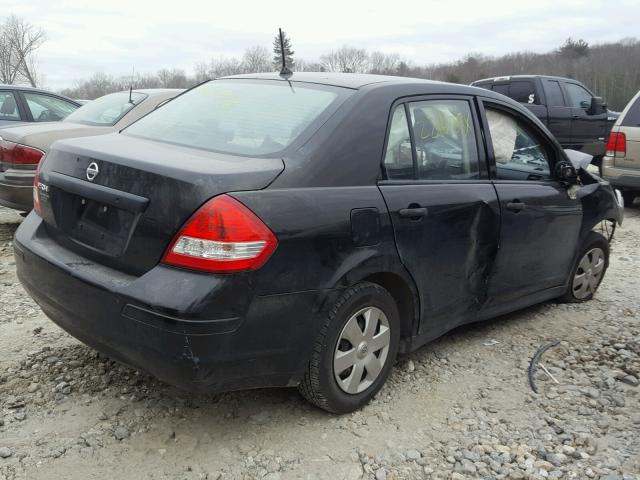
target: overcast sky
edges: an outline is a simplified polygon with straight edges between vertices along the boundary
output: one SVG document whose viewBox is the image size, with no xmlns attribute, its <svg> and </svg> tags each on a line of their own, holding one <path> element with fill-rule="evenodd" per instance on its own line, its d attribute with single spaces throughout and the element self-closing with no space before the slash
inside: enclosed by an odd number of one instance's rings
<svg viewBox="0 0 640 480">
<path fill-rule="evenodd" d="M 321 1 L 189 0 L 168 2 L 141 0 L 107 0 L 90 2 L 77 0 L 0 0 L 1 14 L 15 13 L 47 31 L 48 39 L 39 54 L 40 65 L 47 87 L 57 90 L 72 85 L 75 80 L 87 77 L 97 71 L 118 75 L 128 74 L 134 65 L 137 72 L 153 72 L 161 68 L 181 68 L 191 73 L 195 63 L 222 56 L 240 56 L 246 47 L 261 44 L 270 48 L 273 35 L 280 25 L 291 37 L 296 56 L 310 61 L 317 60 L 322 53 L 345 44 L 391 53 L 396 52 L 417 64 L 456 60 L 471 52 L 496 55 L 519 50 L 543 52 L 556 48 L 568 37 L 583 38 L 591 43 L 615 41 L 625 37 L 640 36 L 640 0 L 509 0 L 458 1 L 406 0 L 381 1 L 325 0 Z"/>
</svg>

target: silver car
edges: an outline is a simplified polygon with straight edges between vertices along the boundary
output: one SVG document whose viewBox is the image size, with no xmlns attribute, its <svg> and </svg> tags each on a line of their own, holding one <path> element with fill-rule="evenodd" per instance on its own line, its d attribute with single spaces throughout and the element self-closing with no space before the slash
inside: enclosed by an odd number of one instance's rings
<svg viewBox="0 0 640 480">
<path fill-rule="evenodd" d="M 33 205 L 32 192 L 33 181 L 37 166 L 54 142 L 60 139 L 108 134 L 124 128 L 183 91 L 179 89 L 149 89 L 118 92 L 106 95 L 84 105 L 68 116 L 62 122 L 33 124 L 23 124 L 18 126 L 0 129 L 0 205 L 24 211 L 30 211 Z"/>
<path fill-rule="evenodd" d="M 609 136 L 606 156 L 603 161 L 603 176 L 615 187 L 621 190 L 626 204 L 631 205 L 640 194 L 640 91 L 636 96 L 631 100 L 615 123 Z"/>
</svg>

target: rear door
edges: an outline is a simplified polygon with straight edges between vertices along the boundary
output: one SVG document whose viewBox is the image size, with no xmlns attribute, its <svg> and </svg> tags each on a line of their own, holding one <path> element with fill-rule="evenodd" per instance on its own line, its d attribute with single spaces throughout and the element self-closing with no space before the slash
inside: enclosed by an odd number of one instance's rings
<svg viewBox="0 0 640 480">
<path fill-rule="evenodd" d="M 567 100 L 561 87 L 559 80 L 551 79 L 544 79 L 541 81 L 545 92 L 548 116 L 548 121 L 547 125 L 550 131 L 563 146 L 571 146 L 572 140 L 572 109 Z"/>
<path fill-rule="evenodd" d="M 525 297 L 564 284 L 568 277 L 577 243 L 582 217 L 581 200 L 571 198 L 566 187 L 554 178 L 553 167 L 558 158 L 559 152 L 543 131 L 533 122 L 508 105 L 484 98 L 482 114 L 486 133 L 489 161 L 493 174 L 493 182 L 498 195 L 502 214 L 499 249 L 489 285 L 487 312 L 511 304 L 515 305 Z"/>
<path fill-rule="evenodd" d="M 615 157 L 615 163 L 616 167 L 623 168 L 627 168 L 640 169 L 640 95 L 638 95 L 633 103 L 626 112 L 620 124 L 618 131 L 624 133 L 626 138 L 626 152 L 625 157 Z"/>
<path fill-rule="evenodd" d="M 480 305 L 486 297 L 487 281 L 496 252 L 500 214 L 495 191 L 488 178 L 485 157 L 480 141 L 479 127 L 472 96 L 429 96 L 399 102 L 393 106 L 383 166 L 384 179 L 378 184 L 389 209 L 400 257 L 415 281 L 419 291 L 422 319 L 419 333 L 436 335 L 457 323 L 475 319 Z"/>
</svg>

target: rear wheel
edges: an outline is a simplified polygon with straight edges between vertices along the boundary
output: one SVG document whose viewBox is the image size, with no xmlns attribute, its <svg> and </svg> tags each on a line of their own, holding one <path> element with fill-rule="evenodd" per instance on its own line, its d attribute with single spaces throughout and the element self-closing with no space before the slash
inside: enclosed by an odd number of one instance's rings
<svg viewBox="0 0 640 480">
<path fill-rule="evenodd" d="M 636 192 L 632 191 L 622 191 L 622 196 L 624 201 L 625 207 L 630 206 L 632 205 L 637 195 Z"/>
<path fill-rule="evenodd" d="M 609 262 L 609 245 L 607 239 L 603 236 L 595 232 L 590 232 L 583 245 L 577 258 L 576 264 L 573 269 L 571 279 L 567 290 L 560 300 L 574 303 L 587 301 L 592 299 L 604 276 Z"/>
<path fill-rule="evenodd" d="M 399 343 L 400 322 L 398 310 L 393 298 L 385 289 L 373 283 L 363 282 L 348 289 L 333 306 L 315 344 L 314 350 L 305 375 L 298 388 L 302 395 L 313 404 L 325 410 L 335 413 L 345 413 L 353 411 L 368 403 L 384 384 L 391 370 L 396 357 Z"/>
</svg>

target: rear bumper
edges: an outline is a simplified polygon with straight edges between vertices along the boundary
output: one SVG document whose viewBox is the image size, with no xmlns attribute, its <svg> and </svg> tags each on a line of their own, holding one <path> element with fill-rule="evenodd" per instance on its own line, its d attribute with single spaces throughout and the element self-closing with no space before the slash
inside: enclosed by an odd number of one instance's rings
<svg viewBox="0 0 640 480">
<path fill-rule="evenodd" d="M 613 185 L 614 187 L 621 188 L 631 189 L 640 191 L 640 170 L 628 169 L 618 167 L 611 165 L 613 161 L 609 161 L 609 157 L 605 157 L 605 161 L 603 167 L 603 177 Z"/>
<path fill-rule="evenodd" d="M 48 238 L 45 226 L 40 218 L 32 212 L 18 229 L 14 244 L 18 276 L 27 291 L 54 322 L 81 341 L 115 359 L 144 371 L 168 383 L 190 391 L 211 392 L 260 387 L 293 385 L 298 382 L 305 369 L 320 322 L 315 308 L 320 292 L 315 291 L 256 297 L 237 275 L 213 276 L 158 266 L 141 277 L 131 277 L 101 266 L 64 249 Z"/>
<path fill-rule="evenodd" d="M 30 211 L 33 207 L 33 183 L 35 174 L 35 170 L 19 170 L 10 168 L 0 172 L 0 205 L 11 208 L 23 211 Z"/>
</svg>

